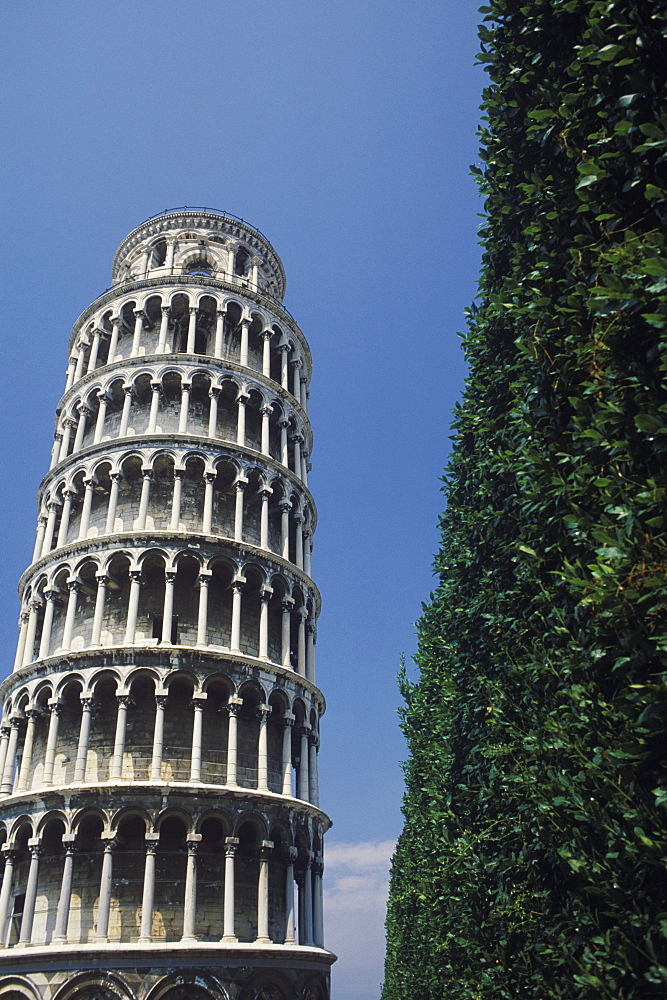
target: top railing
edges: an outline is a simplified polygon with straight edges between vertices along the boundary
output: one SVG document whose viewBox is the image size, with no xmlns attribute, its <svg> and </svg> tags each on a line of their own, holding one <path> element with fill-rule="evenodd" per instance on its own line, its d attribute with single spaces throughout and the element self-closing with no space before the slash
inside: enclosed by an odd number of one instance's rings
<svg viewBox="0 0 667 1000">
<path fill-rule="evenodd" d="M 189 206 L 185 205 L 167 209 L 150 216 L 135 228 L 139 228 L 146 223 L 160 217 L 181 212 L 203 212 L 212 214 L 231 219 L 241 223 L 254 231 L 270 244 L 269 238 L 256 226 L 233 213 L 213 208 L 202 206 Z"/>
</svg>

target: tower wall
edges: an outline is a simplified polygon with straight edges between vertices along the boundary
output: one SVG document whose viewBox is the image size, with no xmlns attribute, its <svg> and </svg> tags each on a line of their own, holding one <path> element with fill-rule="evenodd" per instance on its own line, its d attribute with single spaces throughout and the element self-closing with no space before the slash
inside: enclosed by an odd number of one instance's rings
<svg viewBox="0 0 667 1000">
<path fill-rule="evenodd" d="M 310 571 L 316 509 L 307 483 L 312 439 L 307 406 L 312 360 L 303 334 L 281 305 L 285 282 L 282 264 L 267 240 L 246 224 L 217 213 L 182 210 L 147 221 L 124 240 L 113 261 L 113 286 L 82 313 L 71 334 L 65 391 L 58 406 L 51 465 L 38 491 L 39 514 L 33 560 L 20 580 L 21 618 L 14 671 L 0 686 L 0 835 L 4 868 L 0 892 L 0 996 L 63 1000 L 186 1000 L 326 1000 L 332 954 L 324 949 L 322 913 L 323 838 L 330 822 L 319 806 L 317 760 L 324 701 L 315 676 L 315 638 L 320 599 Z"/>
</svg>

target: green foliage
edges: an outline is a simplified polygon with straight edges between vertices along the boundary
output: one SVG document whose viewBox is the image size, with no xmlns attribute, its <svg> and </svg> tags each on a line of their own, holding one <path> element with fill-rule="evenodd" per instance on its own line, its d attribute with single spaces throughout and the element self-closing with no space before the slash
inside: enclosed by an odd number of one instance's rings
<svg viewBox="0 0 667 1000">
<path fill-rule="evenodd" d="M 441 582 L 420 620 L 419 683 L 401 678 L 404 729 L 411 752 L 406 768 L 405 826 L 393 858 L 384 1000 L 644 1000 L 665 997 L 667 917 L 667 778 L 665 770 L 667 627 L 667 206 L 666 134 L 667 8 L 663 0 L 496 0 L 483 9 L 482 53 L 491 81 L 484 94 L 481 187 L 486 199 L 479 305 L 471 309 L 465 347 L 471 369 L 467 389 L 455 416 L 455 446 L 445 480 L 448 502 L 436 565 Z"/>
</svg>

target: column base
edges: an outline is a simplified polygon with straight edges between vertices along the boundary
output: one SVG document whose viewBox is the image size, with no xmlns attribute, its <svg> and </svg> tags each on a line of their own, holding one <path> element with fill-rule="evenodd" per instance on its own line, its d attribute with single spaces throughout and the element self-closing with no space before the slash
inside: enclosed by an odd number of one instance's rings
<svg viewBox="0 0 667 1000">
<path fill-rule="evenodd" d="M 234 944 L 238 943 L 238 938 L 234 935 L 224 935 L 221 939 L 221 943 Z"/>
</svg>

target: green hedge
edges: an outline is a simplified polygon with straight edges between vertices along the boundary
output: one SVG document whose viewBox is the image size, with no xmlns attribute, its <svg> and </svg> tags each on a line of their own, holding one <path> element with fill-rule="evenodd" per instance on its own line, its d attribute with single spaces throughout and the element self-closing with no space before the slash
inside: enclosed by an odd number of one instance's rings
<svg viewBox="0 0 667 1000">
<path fill-rule="evenodd" d="M 454 421 L 454 451 L 445 477 L 447 501 L 436 565 L 441 582 L 419 622 L 418 683 L 402 678 L 403 726 L 409 744 L 403 829 L 393 862 L 387 923 L 388 941 L 383 1000 L 458 1000 L 462 998 L 641 1000 L 667 995 L 666 769 L 667 561 L 667 370 L 666 139 L 667 6 L 659 0 L 531 0 L 525 3 L 497 0 L 483 9 L 481 40 L 490 82 L 484 94 L 480 185 L 485 196 L 484 253 L 478 303 L 470 312 L 465 348 L 471 373 Z"/>
</svg>

